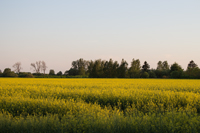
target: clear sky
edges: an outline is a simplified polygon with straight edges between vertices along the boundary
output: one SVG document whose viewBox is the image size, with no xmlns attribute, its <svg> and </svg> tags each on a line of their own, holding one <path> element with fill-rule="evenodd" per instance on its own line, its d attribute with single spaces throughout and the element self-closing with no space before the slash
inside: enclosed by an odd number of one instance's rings
<svg viewBox="0 0 200 133">
<path fill-rule="evenodd" d="M 80 58 L 87 60 L 103 59 L 108 60 L 111 58 L 120 62 L 123 57 L 129 64 L 133 58 L 140 59 L 142 65 L 145 60 L 149 63 L 151 68 L 156 68 L 157 62 L 167 60 L 170 65 L 176 61 L 185 69 L 190 60 L 194 60 L 200 67 L 200 0 L 125 0 L 58 0 L 0 0 L 0 69 L 3 70 L 8 67 L 13 69 L 12 65 L 17 62 L 22 62 L 23 71 L 34 71 L 30 69 L 30 64 L 40 60 L 45 61 L 49 69 L 53 69 L 57 72 L 61 70 L 63 72 L 71 67 L 71 62 Z"/>
</svg>

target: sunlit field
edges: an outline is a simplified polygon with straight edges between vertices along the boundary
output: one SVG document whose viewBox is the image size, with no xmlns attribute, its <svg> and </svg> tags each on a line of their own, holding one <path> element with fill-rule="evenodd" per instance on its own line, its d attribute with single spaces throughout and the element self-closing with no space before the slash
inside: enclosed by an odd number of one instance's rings
<svg viewBox="0 0 200 133">
<path fill-rule="evenodd" d="M 200 132 L 200 80 L 182 80 L 160 79 L 36 79 L 4 78 L 0 78 L 0 132 L 96 132 L 101 132 L 105 133 L 110 132 L 164 132 Z"/>
</svg>

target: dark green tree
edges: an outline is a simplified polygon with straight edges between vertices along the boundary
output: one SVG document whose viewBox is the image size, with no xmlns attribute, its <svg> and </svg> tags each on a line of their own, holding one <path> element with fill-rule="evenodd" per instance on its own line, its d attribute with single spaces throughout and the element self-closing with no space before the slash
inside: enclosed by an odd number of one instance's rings
<svg viewBox="0 0 200 133">
<path fill-rule="evenodd" d="M 170 70 L 170 77 L 173 78 L 182 78 L 183 73 L 183 69 L 182 68 L 179 64 L 175 62 L 175 63 L 171 65 Z"/>
<path fill-rule="evenodd" d="M 57 74 L 57 76 L 62 76 L 62 72 L 60 70 Z"/>
<path fill-rule="evenodd" d="M 95 62 L 90 62 L 89 64 L 89 68 L 90 72 L 89 77 L 94 78 L 100 78 L 104 77 L 104 72 L 103 71 L 104 65 L 104 61 L 101 61 L 100 59 L 98 60 L 93 61 Z"/>
<path fill-rule="evenodd" d="M 143 72 L 148 72 L 149 71 L 150 65 L 145 61 L 143 66 L 142 67 Z"/>
<path fill-rule="evenodd" d="M 157 64 L 157 70 L 163 70 L 163 65 L 162 61 L 159 61 Z"/>
<path fill-rule="evenodd" d="M 0 77 L 2 77 L 2 71 L 0 69 Z"/>
<path fill-rule="evenodd" d="M 133 59 L 131 63 L 131 66 L 128 71 L 130 78 L 139 78 L 140 76 L 140 72 L 141 68 L 140 61 L 139 59 L 135 60 Z"/>
<path fill-rule="evenodd" d="M 186 78 L 200 78 L 200 69 L 199 69 L 197 64 L 193 61 L 193 60 L 189 62 L 187 69 L 185 73 L 186 74 Z"/>
<path fill-rule="evenodd" d="M 170 72 L 177 71 L 182 71 L 183 70 L 181 66 L 177 63 L 175 61 L 175 63 L 171 65 L 170 70 Z"/>
<path fill-rule="evenodd" d="M 156 73 L 155 75 L 155 70 L 151 69 L 153 70 L 151 70 L 148 72 L 149 76 L 149 78 L 157 78 Z"/>
<path fill-rule="evenodd" d="M 74 74 L 79 75 L 85 75 L 87 71 L 88 67 L 88 64 L 89 62 L 85 60 L 84 61 L 81 57 L 80 59 L 72 62 L 72 67 L 70 69 L 68 74 L 71 75 L 72 72 L 74 76 Z"/>
<path fill-rule="evenodd" d="M 141 76 L 141 78 L 149 78 L 149 74 L 147 72 L 143 72 Z"/>
<path fill-rule="evenodd" d="M 161 78 L 170 76 L 169 75 L 169 66 L 167 61 L 161 62 L 163 61 L 159 61 L 157 64 L 157 69 L 155 71 L 156 77 Z"/>
<path fill-rule="evenodd" d="M 18 75 L 18 77 L 29 78 L 34 78 L 34 76 L 29 72 L 20 72 Z"/>
<path fill-rule="evenodd" d="M 13 71 L 12 72 L 10 68 L 5 68 L 3 73 L 3 77 L 17 77 L 17 73 L 16 75 Z"/>
<path fill-rule="evenodd" d="M 118 72 L 118 78 L 125 78 L 127 76 L 128 68 L 128 64 L 123 58 L 121 62 L 121 63 L 117 70 Z"/>
<path fill-rule="evenodd" d="M 191 60 L 188 65 L 187 69 L 193 69 L 199 66 L 196 64 L 195 63 L 193 60 Z"/>
<path fill-rule="evenodd" d="M 164 70 L 168 71 L 170 68 L 170 67 L 167 61 L 164 61 L 162 64 L 163 70 Z"/>
<path fill-rule="evenodd" d="M 55 75 L 55 72 L 52 68 L 49 72 L 49 75 Z"/>
<path fill-rule="evenodd" d="M 112 78 L 117 77 L 117 71 L 118 63 L 117 62 L 113 62 L 113 61 L 111 58 L 110 60 L 105 62 L 104 64 L 103 73 L 104 71 L 104 76 L 107 78 Z"/>
</svg>

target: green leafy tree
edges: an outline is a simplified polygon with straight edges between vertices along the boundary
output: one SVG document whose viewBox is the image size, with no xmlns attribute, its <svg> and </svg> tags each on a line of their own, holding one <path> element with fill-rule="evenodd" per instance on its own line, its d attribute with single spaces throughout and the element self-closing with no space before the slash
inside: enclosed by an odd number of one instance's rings
<svg viewBox="0 0 200 133">
<path fill-rule="evenodd" d="M 13 71 L 12 72 L 10 68 L 5 68 L 3 73 L 3 77 L 17 77 L 17 73 L 16 75 Z"/>
<path fill-rule="evenodd" d="M 200 76 L 200 69 L 199 69 L 197 64 L 192 60 L 191 60 L 188 65 L 187 68 L 186 72 L 185 73 L 187 78 L 199 78 Z"/>
<path fill-rule="evenodd" d="M 183 73 L 183 69 L 182 68 L 179 64 L 175 62 L 175 63 L 171 65 L 170 70 L 170 77 L 173 78 L 182 78 Z"/>
<path fill-rule="evenodd" d="M 163 66 L 162 61 L 159 61 L 157 64 L 157 70 L 163 70 Z"/>
<path fill-rule="evenodd" d="M 0 69 L 0 78 L 2 75 L 2 71 Z"/>
<path fill-rule="evenodd" d="M 60 70 L 57 74 L 57 76 L 62 76 L 62 72 Z"/>
<path fill-rule="evenodd" d="M 149 74 L 147 72 L 143 72 L 141 76 L 141 78 L 149 78 Z"/>
<path fill-rule="evenodd" d="M 88 67 L 87 72 L 89 73 L 89 77 L 91 77 L 93 68 L 94 66 L 94 62 L 92 60 L 88 62 Z"/>
<path fill-rule="evenodd" d="M 143 66 L 142 67 L 143 72 L 148 72 L 149 71 L 150 65 L 145 61 Z"/>
<path fill-rule="evenodd" d="M 192 60 L 191 60 L 188 65 L 187 68 L 188 69 L 193 69 L 198 67 L 198 65 Z"/>
<path fill-rule="evenodd" d="M 102 62 L 99 58 L 99 60 L 95 60 L 94 62 L 90 62 L 89 64 L 89 68 L 90 72 L 89 77 L 94 78 L 100 78 L 104 77 L 104 73 L 103 68 L 104 70 L 104 64 L 105 64 L 103 60 Z"/>
<path fill-rule="evenodd" d="M 157 78 L 158 76 L 158 78 L 167 77 L 169 74 L 169 66 L 167 61 L 161 62 L 163 61 L 159 61 L 157 64 L 157 68 L 155 72 Z"/>
<path fill-rule="evenodd" d="M 155 70 L 151 69 L 153 70 L 150 70 L 148 74 L 149 74 L 149 78 L 157 78 L 156 73 L 155 75 Z"/>
<path fill-rule="evenodd" d="M 34 76 L 29 72 L 20 72 L 18 75 L 18 77 L 30 78 L 34 78 Z"/>
<path fill-rule="evenodd" d="M 113 61 L 111 58 L 110 60 L 105 62 L 104 64 L 103 73 L 104 71 L 104 76 L 107 78 L 112 78 L 117 77 L 117 70 L 118 66 L 119 66 L 117 62 L 113 62 Z"/>
<path fill-rule="evenodd" d="M 177 71 L 182 71 L 183 70 L 181 66 L 177 63 L 175 61 L 175 63 L 171 65 L 170 72 Z"/>
<path fill-rule="evenodd" d="M 140 76 L 140 72 L 141 68 L 140 61 L 139 59 L 135 60 L 133 59 L 131 63 L 131 66 L 128 71 L 130 78 L 139 78 Z"/>
<path fill-rule="evenodd" d="M 125 78 L 127 74 L 128 70 L 128 63 L 123 59 L 122 59 L 121 63 L 117 70 L 118 70 L 118 78 Z"/>
<path fill-rule="evenodd" d="M 85 60 L 84 61 L 81 57 L 80 59 L 72 62 L 72 66 L 69 71 L 68 73 L 70 76 L 72 72 L 73 76 L 74 74 L 77 75 L 85 75 L 87 71 L 88 67 L 88 64 L 89 62 Z"/>
<path fill-rule="evenodd" d="M 52 68 L 49 72 L 49 75 L 55 75 L 55 72 Z"/>
<path fill-rule="evenodd" d="M 164 61 L 162 64 L 163 69 L 162 67 L 162 69 L 167 71 L 171 68 L 170 67 L 167 61 Z"/>
</svg>

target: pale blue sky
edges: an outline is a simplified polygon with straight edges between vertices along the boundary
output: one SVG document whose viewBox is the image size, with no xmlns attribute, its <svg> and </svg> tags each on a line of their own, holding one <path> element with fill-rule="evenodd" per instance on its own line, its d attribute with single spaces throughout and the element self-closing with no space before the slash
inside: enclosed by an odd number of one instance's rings
<svg viewBox="0 0 200 133">
<path fill-rule="evenodd" d="M 142 65 L 145 60 L 150 64 L 151 68 L 156 68 L 157 62 L 167 60 L 169 64 L 177 62 L 185 69 L 190 60 L 194 60 L 200 67 L 200 0 L 131 0 L 127 1 L 117 0 L 55 0 L 36 0 L 32 1 L 28 0 L 0 0 L 0 69 L 3 70 L 8 67 L 12 68 L 13 63 L 20 61 L 22 63 L 23 71 L 29 71 L 34 72 L 30 68 L 30 64 L 43 59 L 46 63 L 49 69 L 54 69 L 56 72 L 68 70 L 71 66 L 71 62 L 80 58 L 87 60 L 103 59 L 108 60 L 111 58 L 120 62 L 123 57 L 130 65 L 132 58 L 140 59 Z"/>
</svg>

